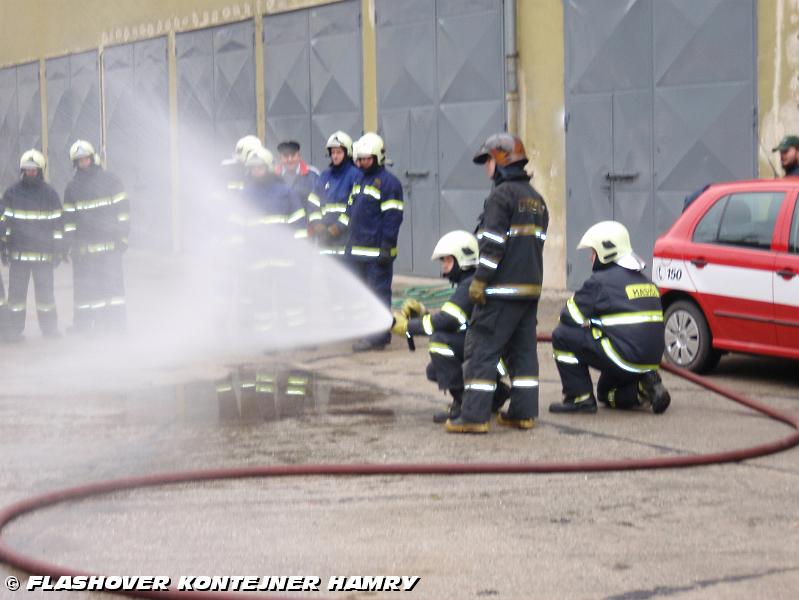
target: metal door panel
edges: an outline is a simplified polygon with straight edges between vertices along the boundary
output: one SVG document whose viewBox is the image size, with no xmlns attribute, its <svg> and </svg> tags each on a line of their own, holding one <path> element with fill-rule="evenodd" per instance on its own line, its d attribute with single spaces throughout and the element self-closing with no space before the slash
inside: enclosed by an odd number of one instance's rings
<svg viewBox="0 0 799 600">
<path fill-rule="evenodd" d="M 166 38 L 157 38 L 126 45 L 106 48 L 103 55 L 106 128 L 106 156 L 109 169 L 120 176 L 131 199 L 131 246 L 152 249 L 169 249 L 171 237 L 170 173 L 164 166 L 164 157 L 169 156 L 169 114 L 167 48 Z"/>
<path fill-rule="evenodd" d="M 568 200 L 566 217 L 567 251 L 567 285 L 572 288 L 579 286 L 590 274 L 591 264 L 584 252 L 576 250 L 576 245 L 588 227 L 599 221 L 612 219 L 613 211 L 607 174 L 612 171 L 612 100 L 608 94 L 576 96 L 571 101 L 567 134 Z"/>
<path fill-rule="evenodd" d="M 69 56 L 46 60 L 46 80 L 48 115 L 48 143 L 49 177 L 51 183 L 61 195 L 67 183 L 71 179 L 73 170 L 69 157 L 69 148 L 76 139 L 84 139 L 90 141 L 96 148 L 100 148 L 101 136 L 98 80 L 98 62 L 96 52 L 88 52 Z"/>
<path fill-rule="evenodd" d="M 19 178 L 19 160 L 21 153 L 19 149 L 19 125 L 17 79 L 17 67 L 0 69 L 0 194 Z"/>
<path fill-rule="evenodd" d="M 356 0 L 333 4 L 312 9 L 309 14 L 310 42 L 311 148 L 304 154 L 315 164 L 321 166 L 327 163 L 328 158 L 325 146 L 328 137 L 336 130 L 343 130 L 355 138 L 362 129 L 362 69 L 352 67 L 361 55 L 360 4 Z"/>
<path fill-rule="evenodd" d="M 600 3 L 589 0 L 568 0 L 565 11 L 568 48 L 566 55 L 567 90 L 572 93 L 584 93 L 630 89 L 649 87 L 651 83 L 651 40 L 651 0 L 604 0 Z"/>
<path fill-rule="evenodd" d="M 652 137 L 651 128 L 652 98 L 651 93 L 649 89 L 642 91 L 629 91 L 613 94 L 613 173 L 610 180 L 613 205 L 613 219 L 625 223 L 629 230 L 633 246 L 638 253 L 648 258 L 651 254 L 655 239 L 652 194 Z"/>
<path fill-rule="evenodd" d="M 494 2 L 482 7 L 482 11 L 469 14 L 458 13 L 451 16 L 444 17 L 439 14 L 437 33 L 437 52 L 440 102 L 463 102 L 492 100 L 497 98 L 497 91 L 503 89 L 502 23 L 501 4 Z"/>
<path fill-rule="evenodd" d="M 472 162 L 474 155 L 488 136 L 503 129 L 504 115 L 504 103 L 496 101 L 462 104 L 441 105 L 439 116 L 439 135 L 441 148 L 439 165 L 441 186 L 442 190 L 489 189 L 490 183 L 486 177 L 484 169 Z"/>
<path fill-rule="evenodd" d="M 412 225 L 414 218 L 414 200 L 408 193 L 407 178 L 400 176 L 410 169 L 412 148 L 411 143 L 411 115 L 409 110 L 387 110 L 380 113 L 381 132 L 387 144 L 387 159 L 394 163 L 388 168 L 399 178 L 403 185 L 403 191 L 405 198 L 404 207 L 403 224 L 400 228 L 398 239 L 398 255 L 395 265 L 395 270 L 399 272 L 411 272 L 413 267 L 413 248 Z"/>
<path fill-rule="evenodd" d="M 408 195 L 401 244 L 412 243 L 409 262 L 405 250 L 401 246 L 399 269 L 410 269 L 414 274 L 436 275 L 439 267 L 428 259 L 439 235 L 454 228 L 472 230 L 490 185 L 482 170 L 471 163 L 472 155 L 488 135 L 504 129 L 504 59 L 502 51 L 502 4 L 501 0 L 435 1 L 424 0 L 401 2 L 378 0 L 376 6 L 378 73 L 378 105 L 382 130 L 390 157 L 394 159 L 396 146 L 406 155 L 392 169 L 402 180 Z"/>
<path fill-rule="evenodd" d="M 215 143 L 214 70 L 213 35 L 211 29 L 176 34 L 177 89 L 178 111 L 178 139 L 181 234 L 182 246 L 189 249 L 197 248 L 204 239 L 202 228 L 207 225 L 214 192 L 220 189 L 222 182 L 218 180 L 220 160 L 232 154 L 232 147 L 217 149 Z"/>
<path fill-rule="evenodd" d="M 29 63 L 29 64 L 17 66 L 17 92 L 19 127 L 19 142 L 21 151 L 31 148 L 42 148 L 42 141 L 39 63 Z"/>
<path fill-rule="evenodd" d="M 728 81 L 748 81 L 751 77 L 754 52 L 754 38 L 752 32 L 753 9 L 751 0 L 704 0 L 700 3 L 693 0 L 662 0 L 654 3 L 655 32 L 655 84 L 659 86 L 697 83 L 704 84 Z"/>
<path fill-rule="evenodd" d="M 214 28 L 213 33 L 215 71 L 214 75 L 215 135 L 219 150 L 233 148 L 237 140 L 246 135 L 255 133 L 257 129 L 256 114 L 255 72 L 254 51 L 254 26 L 251 20 L 223 27 Z"/>
<path fill-rule="evenodd" d="M 310 58 L 308 11 L 297 11 L 264 17 L 264 38 L 265 102 L 267 133 L 266 145 L 274 149 L 281 140 L 292 139 L 300 143 L 302 151 L 306 156 L 311 144 L 310 120 L 311 116 Z"/>
</svg>

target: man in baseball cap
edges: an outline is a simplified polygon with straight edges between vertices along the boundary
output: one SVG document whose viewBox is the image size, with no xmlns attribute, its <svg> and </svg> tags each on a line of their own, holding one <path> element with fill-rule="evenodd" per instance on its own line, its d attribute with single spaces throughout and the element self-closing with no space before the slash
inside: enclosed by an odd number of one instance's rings
<svg viewBox="0 0 799 600">
<path fill-rule="evenodd" d="M 785 173 L 785 177 L 799 177 L 799 136 L 795 135 L 786 135 L 772 151 L 780 153 L 780 161 Z"/>
</svg>

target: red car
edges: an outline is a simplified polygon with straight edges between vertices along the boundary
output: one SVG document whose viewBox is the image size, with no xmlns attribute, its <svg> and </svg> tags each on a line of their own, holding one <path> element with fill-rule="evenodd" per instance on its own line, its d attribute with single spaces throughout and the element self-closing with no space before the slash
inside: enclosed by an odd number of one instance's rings
<svg viewBox="0 0 799 600">
<path fill-rule="evenodd" d="M 655 245 L 652 276 L 661 291 L 664 309 L 666 354 L 668 360 L 677 365 L 698 372 L 708 371 L 716 366 L 722 353 L 732 351 L 799 359 L 799 177 L 782 179 L 743 181 L 712 185 L 699 195 Z"/>
</svg>

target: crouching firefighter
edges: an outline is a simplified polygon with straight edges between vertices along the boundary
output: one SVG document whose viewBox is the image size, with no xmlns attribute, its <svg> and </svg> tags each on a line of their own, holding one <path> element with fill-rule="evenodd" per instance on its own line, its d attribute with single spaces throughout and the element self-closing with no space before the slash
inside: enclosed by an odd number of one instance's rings
<svg viewBox="0 0 799 600">
<path fill-rule="evenodd" d="M 435 413 L 433 419 L 437 423 L 444 423 L 448 418 L 457 419 L 460 414 L 464 387 L 462 370 L 466 332 L 473 307 L 468 291 L 478 263 L 478 241 L 473 235 L 465 231 L 452 231 L 441 237 L 434 250 L 430 260 L 441 260 L 442 277 L 447 277 L 456 289 L 438 313 L 429 314 L 421 303 L 414 299 L 407 299 L 400 310 L 395 312 L 392 332 L 398 335 L 431 336 L 428 348 L 431 360 L 427 367 L 427 378 L 438 384 L 439 389 L 450 392 L 452 400 L 448 410 Z M 494 394 L 493 408 L 497 410 L 509 397 L 510 389 L 498 379 L 507 373 L 501 360 L 498 365 L 497 388 Z"/>
<path fill-rule="evenodd" d="M 560 323 L 552 334 L 553 353 L 563 386 L 563 402 L 550 405 L 549 410 L 554 413 L 595 413 L 598 409 L 596 399 L 610 407 L 624 409 L 647 405 L 657 414 L 663 413 L 670 405 L 670 395 L 663 385 L 657 371 L 664 349 L 664 329 L 662 308 L 657 288 L 642 272 L 645 263 L 632 251 L 628 230 L 617 221 L 603 221 L 588 228 L 577 248 L 592 250 L 593 273 L 568 301 L 560 316 Z M 588 367 L 594 367 L 600 371 L 595 398 Z"/>
</svg>

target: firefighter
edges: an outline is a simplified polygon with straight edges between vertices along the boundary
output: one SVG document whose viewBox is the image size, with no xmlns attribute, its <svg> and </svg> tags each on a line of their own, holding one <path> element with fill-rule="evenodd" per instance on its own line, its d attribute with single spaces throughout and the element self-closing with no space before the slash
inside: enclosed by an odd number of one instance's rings
<svg viewBox="0 0 799 600">
<path fill-rule="evenodd" d="M 326 146 L 330 160 L 330 166 L 321 174 L 320 185 L 323 191 L 321 210 L 322 219 L 314 224 L 313 231 L 321 248 L 321 253 L 340 255 L 344 254 L 344 240 L 338 239 L 332 239 L 326 235 L 327 228 L 336 222 L 341 214 L 345 213 L 352 187 L 360 172 L 353 162 L 353 143 L 351 137 L 342 131 L 337 131 L 329 137 Z"/>
<path fill-rule="evenodd" d="M 306 237 L 306 211 L 300 198 L 275 171 L 273 154 L 268 150 L 260 146 L 249 153 L 244 163 L 246 170 L 245 184 L 243 190 L 243 205 L 250 215 L 245 225 L 253 227 L 268 225 L 289 225 L 295 238 Z M 256 232 L 255 236 L 264 235 Z"/>
<path fill-rule="evenodd" d="M 322 195 L 319 171 L 314 167 L 306 163 L 301 157 L 299 143 L 293 140 L 285 140 L 278 144 L 277 149 L 280 156 L 280 164 L 276 166 L 275 172 L 280 175 L 302 200 L 305 208 L 307 222 L 310 227 L 322 219 L 321 204 Z"/>
<path fill-rule="evenodd" d="M 784 171 L 786 177 L 795 177 L 799 176 L 799 136 L 793 135 L 786 135 L 777 146 L 773 148 L 773 152 L 780 152 L 780 157 L 781 165 Z"/>
<path fill-rule="evenodd" d="M 230 158 L 223 160 L 221 164 L 225 169 L 226 189 L 230 192 L 234 193 L 243 189 L 245 184 L 245 175 L 246 171 L 245 162 L 248 155 L 254 150 L 262 147 L 260 139 L 254 135 L 246 135 L 238 140 L 235 145 L 233 154 Z"/>
<path fill-rule="evenodd" d="M 499 357 L 506 356 L 511 382 L 510 407 L 497 415 L 497 424 L 522 429 L 531 429 L 538 414 L 538 365 L 536 339 L 537 309 L 543 274 L 543 249 L 548 223 L 548 210 L 543 198 L 530 184 L 530 176 L 523 170 L 528 158 L 520 138 L 505 132 L 489 136 L 473 159 L 473 163 L 485 165 L 486 174 L 493 182 L 493 188 L 485 203 L 478 227 L 480 257 L 477 270 L 469 288 L 469 297 L 476 304 L 467 334 L 464 373 L 465 392 L 460 417 L 446 421 L 446 430 L 455 433 L 484 433 L 488 431 L 494 392 L 497 386 L 494 374 Z"/>
<path fill-rule="evenodd" d="M 448 409 L 434 414 L 433 421 L 442 424 L 449 418 L 459 417 L 464 389 L 462 369 L 466 332 L 473 308 L 468 292 L 478 261 L 478 243 L 474 235 L 465 231 L 453 231 L 444 235 L 435 246 L 431 260 L 440 260 L 442 277 L 447 277 L 455 289 L 452 295 L 437 313 L 429 314 L 419 300 L 409 299 L 404 302 L 400 311 L 395 311 L 392 334 L 430 336 L 428 348 L 431 361 L 427 368 L 427 376 L 429 380 L 437 383 L 439 388 L 450 393 L 452 401 Z M 494 396 L 494 407 L 499 408 L 509 396 L 509 389 L 499 378 L 505 374 L 504 362 L 500 361 L 498 365 L 498 386 Z"/>
<path fill-rule="evenodd" d="M 552 413 L 594 413 L 598 410 L 588 367 L 593 367 L 601 371 L 596 390 L 599 401 L 612 408 L 630 408 L 649 404 L 655 414 L 663 413 L 670 405 L 670 397 L 657 372 L 664 349 L 664 333 L 663 314 L 658 289 L 643 273 L 644 263 L 632 250 L 627 229 L 617 221 L 603 221 L 588 228 L 578 245 L 578 249 L 592 249 L 593 273 L 568 301 L 560 316 L 560 322 L 552 334 L 553 353 L 563 386 L 563 401 L 549 406 Z"/>
<path fill-rule="evenodd" d="M 70 158 L 76 171 L 64 192 L 65 237 L 73 262 L 74 332 L 123 332 L 126 326 L 126 312 L 122 257 L 128 246 L 129 218 L 129 202 L 120 180 L 113 174 L 103 168 L 93 146 L 87 141 L 78 139 L 70 148 Z"/>
<path fill-rule="evenodd" d="M 349 235 L 345 250 L 345 259 L 354 272 L 381 301 L 390 309 L 391 303 L 391 286 L 393 274 L 393 262 L 397 255 L 397 242 L 404 207 L 402 186 L 397 178 L 385 168 L 385 151 L 383 139 L 375 133 L 370 132 L 363 135 L 354 145 L 353 155 L 361 172 L 353 185 L 346 210 L 328 229 L 329 235 L 337 239 L 346 231 Z M 387 331 L 356 341 L 353 345 L 354 352 L 381 350 L 391 341 L 391 331 Z"/>
<path fill-rule="evenodd" d="M 9 341 L 21 341 L 25 325 L 27 296 L 29 280 L 33 278 L 39 327 L 45 337 L 58 337 L 57 316 L 54 292 L 54 268 L 61 261 L 63 253 L 63 215 L 58 193 L 44 180 L 45 158 L 41 152 L 31 149 L 22 154 L 20 162 L 21 180 L 6 190 L 3 199 L 5 226 L 3 232 L 2 251 L 2 262 L 9 265 L 8 315 L 5 325 L 5 338 Z"/>
</svg>

